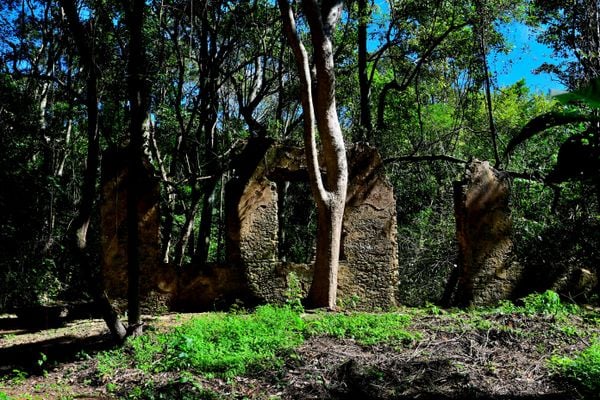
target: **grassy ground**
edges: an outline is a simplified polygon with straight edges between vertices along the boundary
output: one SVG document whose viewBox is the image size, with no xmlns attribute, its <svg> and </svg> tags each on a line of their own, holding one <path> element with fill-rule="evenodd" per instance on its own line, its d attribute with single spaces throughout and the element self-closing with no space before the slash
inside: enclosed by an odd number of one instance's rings
<svg viewBox="0 0 600 400">
<path fill-rule="evenodd" d="M 61 328 L 34 333 L 21 331 L 7 318 L 0 318 L 0 356 L 1 372 L 0 399 L 71 399 L 76 398 L 181 399 L 346 399 L 355 398 L 374 399 L 545 398 L 559 399 L 598 398 L 600 393 L 600 314 L 565 305 L 552 292 L 528 298 L 519 307 L 507 302 L 495 309 L 441 310 L 434 306 L 418 309 L 402 309 L 389 313 L 304 313 L 294 304 L 282 307 L 264 306 L 252 312 L 192 314 L 173 314 L 147 320 L 145 336 L 130 341 L 124 348 L 112 348 L 101 321 L 78 321 Z"/>
</svg>

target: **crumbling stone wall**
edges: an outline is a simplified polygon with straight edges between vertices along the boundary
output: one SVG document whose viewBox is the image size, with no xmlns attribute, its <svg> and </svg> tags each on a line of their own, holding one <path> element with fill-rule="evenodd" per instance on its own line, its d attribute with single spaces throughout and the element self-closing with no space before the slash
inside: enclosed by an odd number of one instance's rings
<svg viewBox="0 0 600 400">
<path fill-rule="evenodd" d="M 127 150 L 112 148 L 103 153 L 101 173 L 101 201 L 100 205 L 101 229 L 102 271 L 105 289 L 110 298 L 127 298 L 127 183 L 128 171 Z M 159 201 L 160 189 L 158 180 L 154 177 L 150 163 L 144 162 L 144 171 L 138 185 L 140 190 L 137 208 L 139 217 L 138 233 L 139 237 L 140 275 L 141 295 L 145 296 L 156 288 L 154 277 L 160 266 L 159 219 Z"/>
<path fill-rule="evenodd" d="M 211 309 L 220 305 L 226 306 L 236 299 L 276 302 L 284 301 L 294 273 L 303 292 L 307 293 L 312 280 L 312 264 L 286 263 L 279 260 L 278 184 L 288 181 L 308 182 L 304 153 L 302 148 L 273 146 L 267 141 L 259 142 L 251 141 L 242 152 L 237 163 L 232 164 L 235 174 L 226 186 L 227 265 L 207 265 L 200 269 L 192 265 L 180 269 L 162 264 L 160 256 L 159 225 L 159 184 L 155 178 L 150 164 L 146 162 L 146 174 L 140 183 L 139 219 L 141 280 L 141 295 L 147 299 L 162 298 L 169 302 L 168 306 L 181 310 Z M 395 296 L 398 280 L 395 201 L 392 188 L 383 173 L 381 160 L 375 149 L 365 146 L 353 146 L 348 151 L 350 175 L 342 241 L 342 256 L 338 280 L 339 296 L 342 301 L 363 308 L 388 308 L 396 304 Z M 127 158 L 124 150 L 112 150 L 104 153 L 102 171 L 101 230 L 102 238 L 102 266 L 105 287 L 110 298 L 126 299 L 127 285 L 127 230 L 126 226 L 127 172 Z"/>
<path fill-rule="evenodd" d="M 345 284 L 343 276 L 340 280 L 340 291 L 346 296 L 357 296 L 361 304 L 370 308 L 390 306 L 396 304 L 396 295 L 399 278 L 398 274 L 396 204 L 393 188 L 383 174 L 381 157 L 374 148 L 358 145 L 349 149 L 349 173 L 350 177 L 343 226 L 343 256 L 348 267 L 349 282 Z"/>
<path fill-rule="evenodd" d="M 464 180 L 455 184 L 455 210 L 459 251 L 459 276 L 456 302 L 465 305 L 489 305 L 510 297 L 518 282 L 521 272 L 521 267 L 510 259 L 513 246 L 511 235 L 512 224 L 509 206 L 510 180 L 508 175 L 491 167 L 487 161 L 473 160 L 467 167 Z"/>
<path fill-rule="evenodd" d="M 393 189 L 383 174 L 381 160 L 375 149 L 366 146 L 357 145 L 348 149 L 349 173 L 349 184 L 343 231 L 338 294 L 342 302 L 351 300 L 358 307 L 371 308 L 378 307 L 387 308 L 396 304 L 395 296 L 398 279 L 395 202 Z M 228 230 L 230 251 L 233 256 L 230 262 L 243 270 L 252 294 L 260 299 L 268 301 L 280 301 L 284 300 L 291 272 L 297 276 L 304 291 L 308 290 L 312 277 L 312 265 L 284 263 L 278 259 L 278 198 L 277 185 L 287 181 L 299 180 L 308 181 L 303 149 L 277 146 L 268 151 L 243 190 L 237 207 L 232 210 L 236 215 L 232 220 L 239 222 Z"/>
</svg>

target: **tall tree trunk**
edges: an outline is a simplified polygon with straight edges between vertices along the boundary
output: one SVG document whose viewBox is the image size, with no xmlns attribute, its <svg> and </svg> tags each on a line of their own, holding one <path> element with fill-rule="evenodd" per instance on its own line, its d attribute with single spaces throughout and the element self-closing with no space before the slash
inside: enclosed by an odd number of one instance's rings
<svg viewBox="0 0 600 400">
<path fill-rule="evenodd" d="M 88 44 L 84 30 L 77 13 L 77 9 L 73 0 L 60 0 L 84 66 L 87 71 L 86 90 L 87 134 L 88 149 L 87 147 L 86 167 L 84 173 L 78 213 L 73 223 L 73 232 L 72 236 L 76 256 L 81 270 L 89 283 L 89 287 L 97 307 L 100 311 L 114 339 L 120 342 L 126 337 L 127 333 L 125 328 L 103 290 L 101 281 L 94 273 L 92 265 L 89 259 L 88 251 L 87 235 L 93 211 L 99 163 L 100 144 L 99 139 L 98 84 L 97 67 L 95 61 L 95 56 Z"/>
<path fill-rule="evenodd" d="M 492 146 L 495 162 L 494 168 L 500 168 L 500 160 L 497 142 L 497 133 L 493 113 L 490 72 L 487 61 L 487 45 L 485 28 L 488 24 L 485 11 L 481 1 L 476 1 L 476 7 L 479 17 L 477 30 L 479 34 L 477 36 L 479 42 L 478 44 L 483 73 L 485 95 L 486 99 L 486 108 L 492 144 Z"/>
<path fill-rule="evenodd" d="M 102 282 L 94 272 L 92 264 L 89 259 L 89 254 L 87 239 L 87 235 L 93 211 L 94 201 L 96 194 L 96 186 L 98 174 L 100 145 L 98 130 L 99 126 L 97 84 L 97 79 L 94 72 L 90 72 L 87 82 L 87 91 L 86 106 L 88 117 L 88 146 L 85 171 L 82 187 L 82 192 L 78 215 L 74 222 L 74 238 L 76 253 L 80 268 L 86 277 L 95 302 L 114 339 L 118 342 L 122 342 L 127 337 L 127 331 L 110 302 L 102 286 Z"/>
<path fill-rule="evenodd" d="M 313 280 L 309 292 L 308 301 L 310 306 L 336 309 L 337 279 L 342 224 L 348 177 L 346 154 L 342 133 L 337 114 L 335 98 L 335 79 L 333 55 L 332 32 L 341 14 L 342 8 L 342 0 L 324 1 L 320 8 L 316 0 L 304 0 L 302 3 L 305 16 L 310 27 L 316 71 L 316 91 L 313 99 L 311 73 L 306 50 L 297 33 L 294 15 L 287 0 L 278 0 L 287 37 L 294 53 L 301 81 L 301 96 L 304 119 L 304 139 L 310 185 L 317 204 L 318 215 L 317 236 L 317 250 Z M 324 183 L 319 166 L 315 133 L 315 121 L 319 131 L 323 148 L 323 155 L 327 178 Z"/>
<path fill-rule="evenodd" d="M 149 104 L 149 92 L 146 82 L 146 67 L 142 33 L 145 4 L 145 0 L 134 0 L 133 2 L 123 1 L 125 12 L 125 19 L 129 32 L 129 55 L 127 65 L 128 76 L 127 80 L 128 94 L 130 106 L 130 141 L 129 148 L 130 154 L 128 166 L 127 225 L 128 241 L 127 245 L 128 255 L 128 328 L 130 334 L 134 336 L 141 334 L 142 330 L 140 307 L 140 266 L 139 243 L 139 217 L 138 213 L 139 189 L 138 185 L 143 170 L 144 138 L 144 124 Z"/>
<path fill-rule="evenodd" d="M 370 12 L 368 8 L 367 0 L 358 0 L 358 54 L 358 71 L 360 103 L 360 115 L 358 135 L 353 139 L 356 141 L 371 141 L 372 129 L 371 114 L 369 96 L 370 98 L 370 86 L 367 74 L 367 58 L 368 54 L 367 49 L 367 27 L 370 16 Z"/>
<path fill-rule="evenodd" d="M 203 184 L 203 193 L 201 217 L 196 246 L 196 253 L 193 259 L 194 264 L 203 268 L 207 264 L 213 220 L 212 216 L 214 207 L 214 191 L 220 176 L 216 154 L 216 140 L 215 135 L 218 117 L 217 112 L 217 105 L 219 101 L 218 84 L 220 72 L 218 64 L 213 61 L 218 57 L 219 51 L 217 44 L 217 32 L 211 25 L 209 21 L 210 16 L 208 8 L 201 12 L 201 19 L 203 28 L 200 35 L 200 81 L 201 93 L 200 104 L 202 125 L 199 132 L 198 141 L 204 144 L 203 154 L 205 166 L 204 174 L 211 177 Z"/>
</svg>

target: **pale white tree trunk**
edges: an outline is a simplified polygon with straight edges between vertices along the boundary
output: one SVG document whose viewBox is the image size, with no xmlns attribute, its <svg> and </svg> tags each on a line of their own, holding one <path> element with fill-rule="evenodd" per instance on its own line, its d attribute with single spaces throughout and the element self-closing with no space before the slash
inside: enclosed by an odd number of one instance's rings
<svg viewBox="0 0 600 400">
<path fill-rule="evenodd" d="M 335 77 L 331 34 L 340 16 L 343 2 L 339 0 L 325 0 L 319 5 L 316 0 L 302 0 L 302 6 L 310 29 L 316 75 L 316 90 L 313 94 L 312 85 L 311 68 L 307 52 L 297 32 L 294 14 L 287 0 L 278 0 L 283 20 L 285 32 L 295 57 L 301 81 L 301 97 L 304 119 L 304 140 L 310 184 L 317 205 L 318 215 L 317 238 L 317 250 L 313 280 L 308 299 L 311 306 L 332 308 L 336 308 L 337 281 L 342 225 L 346 196 L 348 172 L 345 147 L 336 109 L 335 92 Z M 321 139 L 326 180 L 322 177 L 318 160 L 315 124 Z"/>
</svg>

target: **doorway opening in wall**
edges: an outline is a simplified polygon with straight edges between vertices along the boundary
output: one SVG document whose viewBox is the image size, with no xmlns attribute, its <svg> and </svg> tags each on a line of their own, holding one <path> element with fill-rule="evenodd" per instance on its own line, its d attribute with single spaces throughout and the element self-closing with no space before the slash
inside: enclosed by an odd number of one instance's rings
<svg viewBox="0 0 600 400">
<path fill-rule="evenodd" d="M 279 259 L 284 262 L 297 263 L 310 263 L 314 260 L 316 245 L 316 208 L 308 183 L 304 181 L 277 181 L 278 195 L 278 214 L 279 230 L 278 234 L 279 244 Z"/>
</svg>

